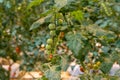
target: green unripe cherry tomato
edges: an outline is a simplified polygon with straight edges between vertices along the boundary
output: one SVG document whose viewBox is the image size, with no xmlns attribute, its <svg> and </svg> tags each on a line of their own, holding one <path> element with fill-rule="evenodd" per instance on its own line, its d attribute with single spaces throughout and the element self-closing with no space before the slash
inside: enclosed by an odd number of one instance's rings
<svg viewBox="0 0 120 80">
<path fill-rule="evenodd" d="M 49 26 L 48 26 L 50 30 L 56 29 L 55 28 L 55 24 L 49 24 Z"/>
<path fill-rule="evenodd" d="M 50 50 L 51 49 L 51 45 L 47 44 L 46 47 L 47 50 Z"/>
<path fill-rule="evenodd" d="M 47 44 L 53 44 L 53 38 L 52 40 L 51 38 L 47 40 Z"/>
<path fill-rule="evenodd" d="M 56 35 L 56 31 L 55 30 L 51 30 L 53 31 L 50 31 L 50 36 L 55 36 Z"/>
</svg>

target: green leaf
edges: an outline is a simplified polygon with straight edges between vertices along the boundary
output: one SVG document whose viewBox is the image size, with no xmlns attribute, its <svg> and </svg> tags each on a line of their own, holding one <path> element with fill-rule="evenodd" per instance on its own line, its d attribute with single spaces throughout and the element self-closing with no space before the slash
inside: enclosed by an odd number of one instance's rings
<svg viewBox="0 0 120 80">
<path fill-rule="evenodd" d="M 0 3 L 3 3 L 3 0 L 0 0 Z"/>
<path fill-rule="evenodd" d="M 55 6 L 60 9 L 63 7 L 67 4 L 67 0 L 61 0 L 63 1 L 59 0 L 55 0 Z"/>
<path fill-rule="evenodd" d="M 0 66 L 0 72 L 1 76 L 0 74 L 0 80 L 5 80 L 3 79 L 8 80 L 9 80 L 10 74 L 9 76 L 9 72 L 2 68 L 1 64 Z"/>
<path fill-rule="evenodd" d="M 54 11 L 57 9 L 52 9 L 54 8 L 47 10 L 46 10 L 38 16 L 43 17 L 48 15 L 54 13 Z"/>
<path fill-rule="evenodd" d="M 53 66 L 45 72 L 45 76 L 50 80 L 60 80 L 60 71 L 56 71 L 56 68 L 59 66 Z M 54 77 L 53 78 L 53 76 L 54 76 Z"/>
<path fill-rule="evenodd" d="M 104 38 L 107 42 L 114 42 L 114 41 L 117 36 L 113 33 L 109 33 L 105 35 Z"/>
<path fill-rule="evenodd" d="M 101 65 L 100 70 L 104 73 L 109 73 L 109 72 L 111 68 L 113 63 L 111 62 L 112 63 L 103 62 Z"/>
<path fill-rule="evenodd" d="M 110 48 L 106 46 L 105 45 L 102 49 L 104 53 L 109 53 L 107 52 L 111 49 Z"/>
<path fill-rule="evenodd" d="M 7 8 L 11 8 L 11 5 L 10 1 L 7 1 L 6 6 Z"/>
<path fill-rule="evenodd" d="M 101 28 L 105 28 L 108 24 L 109 22 L 108 21 L 104 21 L 104 22 L 100 24 L 100 26 Z"/>
<path fill-rule="evenodd" d="M 34 6 L 40 5 L 44 0 L 33 0 L 27 7 L 27 9 L 29 9 Z"/>
<path fill-rule="evenodd" d="M 61 57 L 61 65 L 60 65 L 62 70 L 65 71 L 66 71 L 69 65 L 68 60 L 68 56 L 67 55 L 63 55 L 65 56 Z"/>
<path fill-rule="evenodd" d="M 91 48 L 89 43 L 87 43 L 89 42 L 85 40 L 87 39 L 83 37 L 80 33 L 80 32 L 73 33 L 71 32 L 66 35 L 67 45 L 71 51 L 72 51 L 74 56 L 81 61 L 81 64 L 85 59 L 85 57 L 88 52 Z"/>
<path fill-rule="evenodd" d="M 78 55 L 80 50 L 81 50 L 82 46 L 82 39 L 80 38 L 82 38 L 80 33 L 75 33 L 77 34 L 71 33 L 70 33 L 66 35 L 67 43 L 68 46 L 73 52 L 76 56 Z"/>
<path fill-rule="evenodd" d="M 94 75 L 94 80 L 102 80 L 102 76 L 98 75 Z"/>
<path fill-rule="evenodd" d="M 56 71 L 61 71 L 61 66 L 57 66 L 59 67 L 56 67 Z"/>
<path fill-rule="evenodd" d="M 37 56 L 38 56 L 39 51 L 38 50 L 34 50 L 34 55 Z"/>
<path fill-rule="evenodd" d="M 120 12 L 120 5 L 116 5 L 113 7 L 115 11 Z"/>
<path fill-rule="evenodd" d="M 37 80 L 47 80 L 49 79 L 44 76 L 43 76 L 39 79 Z"/>
<path fill-rule="evenodd" d="M 113 62 L 118 61 L 120 64 L 120 57 L 119 53 L 113 52 L 110 56 L 111 62 L 115 63 Z"/>
<path fill-rule="evenodd" d="M 83 12 L 80 10 L 75 11 L 71 12 L 71 15 L 77 20 L 83 20 Z"/>
<path fill-rule="evenodd" d="M 94 50 L 93 54 L 94 56 L 98 56 L 98 52 L 95 52 Z"/>
<path fill-rule="evenodd" d="M 6 51 L 0 49 L 0 55 L 1 57 L 5 57 L 7 55 L 6 52 Z"/>
<path fill-rule="evenodd" d="M 116 76 L 120 76 L 120 70 L 118 70 L 115 74 Z"/>
<path fill-rule="evenodd" d="M 59 26 L 58 25 L 57 30 L 65 31 L 64 30 L 68 29 L 68 26 Z"/>
<path fill-rule="evenodd" d="M 101 20 L 98 20 L 94 23 L 97 24 L 101 24 L 103 21 L 103 19 L 99 19 Z"/>
<path fill-rule="evenodd" d="M 120 48 L 120 39 L 115 42 L 116 47 Z"/>
<path fill-rule="evenodd" d="M 12 31 L 11 35 L 14 36 L 16 35 L 17 31 L 15 30 L 13 31 Z"/>
<path fill-rule="evenodd" d="M 35 22 L 31 25 L 30 30 L 32 30 L 35 29 L 41 26 L 40 25 L 42 25 L 43 23 L 48 22 L 46 20 L 49 19 L 51 17 L 51 15 L 48 15 L 48 16 L 41 18 Z M 49 21 L 49 20 L 48 21 Z"/>
</svg>

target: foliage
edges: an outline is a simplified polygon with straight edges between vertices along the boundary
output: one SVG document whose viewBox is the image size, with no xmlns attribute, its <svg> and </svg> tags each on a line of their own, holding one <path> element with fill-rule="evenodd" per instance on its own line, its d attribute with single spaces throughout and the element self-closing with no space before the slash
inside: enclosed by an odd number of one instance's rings
<svg viewBox="0 0 120 80">
<path fill-rule="evenodd" d="M 3 69 L 1 65 L 0 66 L 0 72 L 1 76 L 0 74 L 0 80 L 3 80 L 5 78 L 7 80 L 9 80 L 9 73 L 8 75 L 9 72 Z"/>
<path fill-rule="evenodd" d="M 61 0 L 63 1 L 57 0 L 32 0 L 34 1 L 28 0 L 0 0 L 0 32 L 0 56 L 5 57 L 9 56 L 14 59 L 14 61 L 18 60 L 18 59 L 22 58 L 23 60 L 21 67 L 21 69 L 24 69 L 29 71 L 34 69 L 35 67 L 36 66 L 32 65 L 41 60 L 42 63 L 46 62 L 50 63 L 49 62 L 45 57 L 41 56 L 43 54 L 39 52 L 40 47 L 41 43 L 46 45 L 46 40 L 50 37 L 48 25 L 51 23 L 56 25 L 56 32 L 57 36 L 54 38 L 58 37 L 61 31 L 65 33 L 65 37 L 61 40 L 67 42 L 67 46 L 72 50 L 73 54 L 77 59 L 84 66 L 83 60 L 84 61 L 87 59 L 88 53 L 91 52 L 95 55 L 93 57 L 94 59 L 102 61 L 104 65 L 101 65 L 101 70 L 102 70 L 106 72 L 103 73 L 109 73 L 107 69 L 106 71 L 105 70 L 104 66 L 109 66 L 109 70 L 111 66 L 107 65 L 110 61 L 103 61 L 109 58 L 110 58 L 112 64 L 116 59 L 119 63 L 120 62 L 119 58 L 120 48 L 120 26 L 119 28 L 120 22 L 120 6 L 119 4 L 120 0 L 100 0 L 102 1 L 96 0 Z M 15 48 L 20 45 L 21 52 L 24 54 L 21 57 L 20 54 L 16 53 Z M 94 45 L 99 42 L 102 46 L 98 48 Z M 56 43 L 61 41 L 57 39 L 55 44 L 58 44 Z M 50 78 L 49 74 L 47 72 L 46 76 Z M 98 52 L 101 48 L 102 52 Z M 57 61 L 53 63 L 56 63 L 56 64 L 53 65 L 57 65 Z M 56 73 L 55 69 L 52 71 Z M 31 55 L 27 53 L 31 53 L 33 55 Z M 51 73 L 50 69 L 48 72 Z M 98 57 L 98 59 L 95 58 Z"/>
</svg>

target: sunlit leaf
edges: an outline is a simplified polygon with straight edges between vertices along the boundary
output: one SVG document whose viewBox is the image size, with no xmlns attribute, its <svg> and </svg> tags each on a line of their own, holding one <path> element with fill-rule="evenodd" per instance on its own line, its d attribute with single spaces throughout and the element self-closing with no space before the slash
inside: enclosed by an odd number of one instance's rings
<svg viewBox="0 0 120 80">
<path fill-rule="evenodd" d="M 83 20 L 83 12 L 80 10 L 76 11 L 71 12 L 71 15 L 77 20 Z"/>
<path fill-rule="evenodd" d="M 55 0 L 55 6 L 60 9 L 60 8 L 64 7 L 67 3 L 67 0 L 61 0 L 63 1 L 59 0 Z"/>
<path fill-rule="evenodd" d="M 31 2 L 30 3 L 27 8 L 28 9 L 29 9 L 34 6 L 40 5 L 44 0 L 34 0 Z"/>
<path fill-rule="evenodd" d="M 47 16 L 42 18 L 41 18 L 35 22 L 31 25 L 30 30 L 37 29 L 35 28 L 41 27 L 39 26 L 46 22 L 48 21 L 45 21 L 51 17 L 52 16 Z"/>
</svg>

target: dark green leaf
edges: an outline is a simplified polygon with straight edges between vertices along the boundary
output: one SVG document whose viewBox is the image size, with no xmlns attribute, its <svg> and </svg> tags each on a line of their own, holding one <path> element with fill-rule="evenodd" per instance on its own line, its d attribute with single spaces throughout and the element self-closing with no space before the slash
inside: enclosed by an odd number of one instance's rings
<svg viewBox="0 0 120 80">
<path fill-rule="evenodd" d="M 103 28 L 107 27 L 108 23 L 109 22 L 105 21 L 99 25 L 101 26 L 99 27 Z"/>
<path fill-rule="evenodd" d="M 102 72 L 106 74 L 107 72 L 108 74 L 111 68 L 113 63 L 109 63 L 103 62 L 100 69 Z"/>
<path fill-rule="evenodd" d="M 11 8 L 11 6 L 10 1 L 7 1 L 6 6 L 7 8 Z"/>
<path fill-rule="evenodd" d="M 68 46 L 73 52 L 76 56 L 80 53 L 79 52 L 81 49 L 83 45 L 82 44 L 82 37 L 80 33 L 75 33 L 77 34 L 71 33 L 66 35 L 67 43 Z"/>
<path fill-rule="evenodd" d="M 99 24 L 103 23 L 103 20 L 101 19 L 99 20 L 94 23 Z"/>
<path fill-rule="evenodd" d="M 115 5 L 114 8 L 117 12 L 120 12 L 120 5 Z"/>
<path fill-rule="evenodd" d="M 108 47 L 104 46 L 102 49 L 104 53 L 109 53 L 107 52 L 111 49 Z"/>
<path fill-rule="evenodd" d="M 120 39 L 115 42 L 117 48 L 118 46 L 120 49 Z"/>
</svg>

